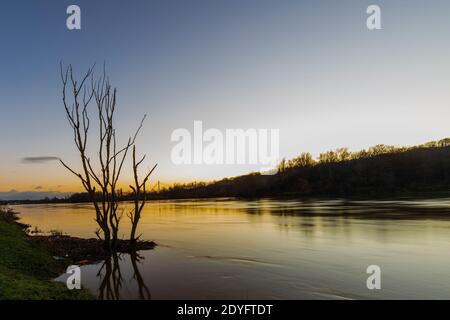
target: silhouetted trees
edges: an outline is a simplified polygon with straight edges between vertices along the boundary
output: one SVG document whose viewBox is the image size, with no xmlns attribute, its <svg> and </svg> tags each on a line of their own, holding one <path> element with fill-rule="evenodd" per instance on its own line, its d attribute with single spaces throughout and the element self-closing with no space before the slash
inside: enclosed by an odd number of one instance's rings
<svg viewBox="0 0 450 320">
<path fill-rule="evenodd" d="M 379 144 L 366 150 L 351 152 L 346 148 L 341 148 L 323 153 L 314 160 L 310 153 L 304 153 L 293 159 L 280 161 L 277 175 L 267 176 L 255 173 L 205 184 L 194 183 L 174 185 L 161 191 L 157 196 L 171 198 L 210 197 L 253 197 L 283 195 L 292 194 L 310 196 L 381 196 L 401 194 L 412 192 L 443 192 L 450 191 L 450 138 L 439 140 L 412 147 L 397 147 Z"/>
<path fill-rule="evenodd" d="M 136 233 L 142 210 L 144 207 L 147 199 L 146 188 L 146 184 L 150 176 L 155 169 L 157 165 L 154 166 L 146 175 L 142 181 L 143 182 L 139 181 L 138 173 L 139 167 L 145 159 L 145 154 L 141 159 L 137 161 L 136 156 L 136 149 L 133 145 L 133 152 L 132 156 L 133 162 L 133 168 L 134 186 L 130 184 L 132 191 L 134 203 L 134 207 L 129 214 L 131 224 L 130 240 L 134 245 L 139 237 L 140 236 L 136 237 Z"/>
<path fill-rule="evenodd" d="M 258 172 L 237 177 L 224 179 L 208 183 L 204 182 L 176 183 L 159 191 L 145 192 L 140 192 L 139 199 L 201 198 L 216 197 L 255 197 L 284 195 L 313 196 L 341 196 L 345 197 L 360 196 L 372 197 L 377 196 L 389 196 L 414 193 L 430 193 L 435 194 L 446 193 L 450 192 L 450 137 L 439 141 L 433 141 L 413 147 L 398 147 L 383 145 L 378 145 L 361 151 L 351 152 L 347 148 L 342 148 L 320 154 L 317 159 L 313 159 L 312 155 L 308 153 L 303 153 L 299 156 L 290 160 L 281 160 L 278 173 L 274 175 L 262 175 Z M 77 193 L 66 199 L 55 199 L 50 202 L 88 202 L 90 198 L 87 193 Z M 132 192 L 123 194 L 119 199 L 126 201 L 135 201 L 137 195 Z M 101 194 L 95 193 L 94 197 L 101 198 Z"/>
<path fill-rule="evenodd" d="M 139 126 L 133 135 L 129 137 L 125 145 L 118 147 L 114 119 L 117 102 L 117 90 L 112 88 L 104 67 L 102 76 L 96 80 L 93 75 L 93 67 L 89 69 L 80 81 L 75 80 L 71 64 L 64 71 L 61 64 L 61 78 L 63 86 L 63 103 L 68 121 L 73 131 L 74 142 L 80 156 L 81 168 L 78 172 L 61 160 L 62 164 L 79 179 L 95 209 L 96 221 L 99 227 L 96 233 L 98 237 L 103 239 L 107 250 L 113 249 L 116 245 L 122 213 L 119 209 L 119 201 L 122 196 L 122 192 L 118 187 L 118 183 L 129 149 L 134 146 L 137 135 L 142 127 L 145 115 L 141 121 Z M 88 137 L 91 121 L 89 115 L 88 108 L 92 101 L 96 107 L 96 124 L 98 128 L 97 152 L 95 158 L 91 158 L 87 153 Z M 136 180 L 137 178 L 137 165 L 134 161 Z M 145 177 L 144 186 L 149 176 L 151 172 Z M 139 219 L 134 219 L 134 224 L 138 223 Z M 140 209 L 141 211 L 145 202 L 143 202 Z"/>
</svg>

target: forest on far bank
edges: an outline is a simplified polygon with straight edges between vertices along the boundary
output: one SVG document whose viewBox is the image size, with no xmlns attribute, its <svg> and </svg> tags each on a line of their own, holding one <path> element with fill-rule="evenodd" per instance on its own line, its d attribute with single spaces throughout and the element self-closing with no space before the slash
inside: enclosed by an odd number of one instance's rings
<svg viewBox="0 0 450 320">
<path fill-rule="evenodd" d="M 262 175 L 258 172 L 212 182 L 194 182 L 182 184 L 176 184 L 147 194 L 148 199 L 172 199 L 195 198 L 228 197 L 241 197 L 248 198 L 293 195 L 298 196 L 349 197 L 385 197 L 415 193 L 439 194 L 450 191 L 450 138 L 410 147 L 397 147 L 385 145 L 378 145 L 365 150 L 351 152 L 346 148 L 341 148 L 323 153 L 315 159 L 308 153 L 303 153 L 291 160 L 282 160 L 278 167 L 278 173 L 271 175 Z M 67 202 L 89 202 L 89 197 L 84 193 L 76 193 L 64 199 L 43 199 L 32 203 Z M 120 194 L 121 201 L 131 200 L 131 194 L 124 192 Z"/>
</svg>

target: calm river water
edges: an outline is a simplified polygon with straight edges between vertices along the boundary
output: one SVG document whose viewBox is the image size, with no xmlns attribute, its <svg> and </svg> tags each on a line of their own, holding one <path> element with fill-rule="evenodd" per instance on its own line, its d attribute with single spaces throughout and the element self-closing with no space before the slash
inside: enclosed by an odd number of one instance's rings
<svg viewBox="0 0 450 320">
<path fill-rule="evenodd" d="M 343 299 L 408 299 L 425 298 L 450 299 L 450 199 L 380 201 L 311 200 L 307 201 L 270 199 L 247 201 L 228 199 L 153 201 L 148 203 L 144 210 L 140 226 L 143 239 L 154 240 L 159 245 L 153 250 L 140 252 L 133 256 L 125 254 L 113 257 L 108 261 L 82 267 L 82 284 L 100 298 L 107 299 Z M 22 221 L 47 232 L 58 230 L 73 236 L 93 237 L 96 229 L 93 210 L 88 204 L 53 204 L 49 205 L 22 205 L 14 207 L 21 213 Z M 381 269 L 381 290 L 368 290 L 366 284 L 367 276 L 366 270 L 369 265 L 378 265 Z M 127 236 L 129 228 L 127 217 L 123 218 L 123 237 Z M 57 279 L 64 282 L 65 274 Z M 123 204 L 130 209 L 132 204 Z"/>
</svg>

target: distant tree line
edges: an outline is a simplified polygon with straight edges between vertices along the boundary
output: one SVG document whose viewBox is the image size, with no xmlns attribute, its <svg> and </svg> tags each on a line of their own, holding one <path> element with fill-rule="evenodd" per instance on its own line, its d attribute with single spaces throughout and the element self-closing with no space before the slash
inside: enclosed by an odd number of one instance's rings
<svg viewBox="0 0 450 320">
<path fill-rule="evenodd" d="M 340 196 L 344 197 L 361 196 L 387 196 L 423 192 L 437 193 L 450 191 L 450 138 L 410 147 L 398 147 L 386 145 L 378 145 L 365 150 L 352 152 L 345 148 L 340 148 L 320 154 L 315 160 L 310 153 L 302 153 L 298 157 L 288 160 L 282 160 L 278 166 L 278 173 L 274 175 L 262 175 L 258 172 L 232 178 L 226 178 L 219 181 L 205 182 L 176 183 L 159 191 L 146 192 L 148 199 L 200 198 L 219 197 L 255 197 L 293 195 L 304 196 Z M 77 193 L 65 199 L 46 199 L 39 202 L 89 202 L 89 196 L 85 193 Z M 121 192 L 119 196 L 122 201 L 133 201 L 136 194 Z"/>
<path fill-rule="evenodd" d="M 351 152 L 346 148 L 340 148 L 320 154 L 315 160 L 310 153 L 303 153 L 291 160 L 282 160 L 278 167 L 278 173 L 274 175 L 261 175 L 259 172 L 210 183 L 196 182 L 185 184 L 176 184 L 161 191 L 157 196 L 170 198 L 207 197 L 255 197 L 284 195 L 325 196 L 385 196 L 403 194 L 413 192 L 441 192 L 450 191 L 450 138 L 410 147 L 398 147 L 386 145 L 377 145 L 366 150 Z"/>
</svg>

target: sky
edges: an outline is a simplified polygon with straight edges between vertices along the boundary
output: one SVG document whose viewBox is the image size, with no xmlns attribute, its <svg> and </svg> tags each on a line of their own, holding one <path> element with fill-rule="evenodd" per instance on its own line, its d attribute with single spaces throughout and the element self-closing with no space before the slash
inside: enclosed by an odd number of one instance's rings
<svg viewBox="0 0 450 320">
<path fill-rule="evenodd" d="M 99 67 L 105 62 L 112 85 L 118 88 L 117 125 L 118 135 L 124 139 L 135 130 L 143 114 L 148 116 L 137 142 L 138 152 L 147 155 L 145 166 L 159 165 L 150 183 L 217 179 L 255 171 L 255 165 L 175 165 L 170 156 L 175 143 L 170 138 L 175 129 L 184 128 L 193 131 L 194 121 L 201 120 L 204 128 L 231 129 L 280 129 L 280 157 L 292 158 L 306 150 L 316 156 L 321 152 L 340 147 L 358 150 L 378 144 L 413 145 L 450 136 L 450 89 L 449 1 L 358 0 L 328 1 L 272 0 L 183 0 L 84 1 L 18 0 L 2 2 L 0 16 L 0 198 L 25 197 L 81 191 L 78 181 L 55 160 L 25 161 L 30 157 L 59 157 L 76 167 L 79 163 L 70 128 L 65 118 L 59 74 L 59 63 L 72 64 L 77 76 L 81 76 L 95 62 Z M 375 3 L 381 7 L 382 30 L 369 31 L 366 26 L 366 7 Z M 81 7 L 81 30 L 68 30 L 66 9 L 71 3 Z M 123 179 L 124 186 L 132 177 L 127 169 Z"/>
</svg>

